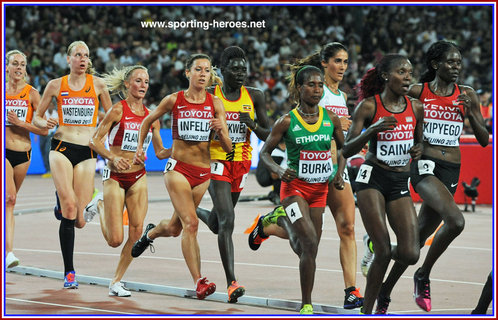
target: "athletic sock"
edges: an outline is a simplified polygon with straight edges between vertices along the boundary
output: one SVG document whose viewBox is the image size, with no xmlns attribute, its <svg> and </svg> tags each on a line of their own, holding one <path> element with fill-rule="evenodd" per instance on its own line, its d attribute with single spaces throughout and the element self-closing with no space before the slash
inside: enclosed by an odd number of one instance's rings
<svg viewBox="0 0 498 320">
<path fill-rule="evenodd" d="M 62 217 L 59 230 L 59 235 L 61 250 L 63 258 L 64 264 L 64 270 L 65 268 L 64 274 L 71 271 L 74 271 L 73 261 L 73 257 L 75 234 L 74 228 L 75 226 L 75 220 L 70 220 Z"/>
</svg>

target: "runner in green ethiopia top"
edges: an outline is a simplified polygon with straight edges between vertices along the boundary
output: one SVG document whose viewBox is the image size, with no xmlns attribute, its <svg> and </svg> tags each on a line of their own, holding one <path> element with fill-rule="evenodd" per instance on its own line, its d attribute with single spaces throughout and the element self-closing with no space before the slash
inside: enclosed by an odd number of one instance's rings
<svg viewBox="0 0 498 320">
<path fill-rule="evenodd" d="M 330 150 L 333 130 L 334 126 L 328 114 L 323 108 L 318 107 L 318 120 L 313 124 L 306 123 L 301 116 L 297 108 L 292 110 L 289 114 L 290 116 L 290 124 L 289 129 L 283 137 L 287 147 L 288 161 L 288 166 L 296 171 L 298 178 L 309 183 L 320 183 L 327 182 L 334 172 Z"/>
<path fill-rule="evenodd" d="M 344 137 L 339 118 L 335 113 L 318 106 L 323 93 L 324 79 L 321 71 L 317 66 L 293 66 L 290 77 L 289 90 L 296 106 L 292 111 L 277 120 L 261 151 L 260 160 L 271 171 L 279 176 L 281 180 L 280 196 L 283 207 L 278 207 L 270 214 L 256 218 L 254 224 L 245 231 L 249 233 L 249 247 L 256 251 L 263 241 L 271 235 L 288 238 L 293 251 L 298 255 L 302 297 L 301 314 L 314 314 L 311 299 L 316 267 L 316 256 L 322 229 L 322 218 L 326 203 L 329 183 L 329 179 L 334 172 L 331 154 L 331 140 L 335 139 L 339 155 L 344 143 Z M 271 153 L 283 137 L 285 141 L 288 158 L 288 168 L 283 168 L 272 159 Z M 331 184 L 338 189 L 344 189 L 342 169 L 334 177 Z"/>
</svg>

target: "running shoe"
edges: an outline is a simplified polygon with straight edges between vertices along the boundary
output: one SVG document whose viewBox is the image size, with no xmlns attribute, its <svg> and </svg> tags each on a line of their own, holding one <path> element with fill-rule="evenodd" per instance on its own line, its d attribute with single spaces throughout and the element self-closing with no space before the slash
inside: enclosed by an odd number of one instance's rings
<svg viewBox="0 0 498 320">
<path fill-rule="evenodd" d="M 277 206 L 272 212 L 267 214 L 263 216 L 263 220 L 262 223 L 263 227 L 266 227 L 270 225 L 271 224 L 277 224 L 277 221 L 280 216 L 286 216 L 286 213 L 283 207 L 284 206 Z"/>
<path fill-rule="evenodd" d="M 369 269 L 374 258 L 374 254 L 372 245 L 370 240 L 368 234 L 363 235 L 364 255 L 361 261 L 361 268 L 362 274 L 366 277 L 367 277 Z"/>
<path fill-rule="evenodd" d="M 54 208 L 54 213 L 55 217 L 57 220 L 61 220 L 62 218 L 62 214 L 60 202 L 57 191 L 55 191 L 56 201 L 56 206 Z"/>
<path fill-rule="evenodd" d="M 228 288 L 228 303 L 235 303 L 237 302 L 239 297 L 243 296 L 245 292 L 245 288 L 237 283 L 237 281 L 232 281 L 231 285 Z"/>
<path fill-rule="evenodd" d="M 352 309 L 360 307 L 362 308 L 364 299 L 361 295 L 359 291 L 359 288 L 355 288 L 354 286 L 347 288 L 344 290 L 345 292 L 344 309 Z"/>
<path fill-rule="evenodd" d="M 93 220 L 93 219 L 99 212 L 98 206 L 98 202 L 103 200 L 103 192 L 100 192 L 96 194 L 95 193 L 93 198 L 84 209 L 84 218 L 87 223 Z"/>
<path fill-rule="evenodd" d="M 206 277 L 202 278 L 199 278 L 197 282 L 196 289 L 196 294 L 198 299 L 201 300 L 208 296 L 212 294 L 216 291 L 216 286 L 214 283 L 210 283 L 207 279 Z"/>
<path fill-rule="evenodd" d="M 248 241 L 249 243 L 249 247 L 253 250 L 258 250 L 262 242 L 269 238 L 269 236 L 266 236 L 263 232 L 263 216 L 259 215 L 258 215 L 254 221 L 252 226 L 245 230 L 245 234 L 249 233 Z"/>
<path fill-rule="evenodd" d="M 387 314 L 387 309 L 388 311 L 389 304 L 391 301 L 390 297 L 385 297 L 384 295 L 380 294 L 379 294 L 377 299 L 377 303 L 376 307 L 375 314 Z"/>
<path fill-rule="evenodd" d="M 11 268 L 15 267 L 20 264 L 18 263 L 20 262 L 19 259 L 15 256 L 13 252 L 9 252 L 6 257 L 6 264 L 7 268 Z"/>
<path fill-rule="evenodd" d="M 314 314 L 313 312 L 313 308 L 311 304 L 304 304 L 300 311 L 300 314 L 303 315 L 310 315 Z"/>
<path fill-rule="evenodd" d="M 414 298 L 417 305 L 422 309 L 427 312 L 431 311 L 431 307 L 430 286 L 430 280 L 427 278 L 422 278 L 418 277 L 419 269 L 414 273 Z"/>
<path fill-rule="evenodd" d="M 75 271 L 71 271 L 67 273 L 66 274 L 64 280 L 64 288 L 69 289 L 77 289 L 78 287 L 78 283 L 75 279 Z"/>
<path fill-rule="evenodd" d="M 150 240 L 147 236 L 148 232 L 155 227 L 155 225 L 151 223 L 146 226 L 146 227 L 144 232 L 141 238 L 134 243 L 136 244 L 133 245 L 131 253 L 132 257 L 136 258 L 140 256 L 149 246 L 152 253 L 156 252 L 152 244 L 154 240 Z"/>
<path fill-rule="evenodd" d="M 131 292 L 125 288 L 123 283 L 121 282 L 117 282 L 113 284 L 110 284 L 109 289 L 109 296 L 127 297 L 131 296 Z"/>
</svg>

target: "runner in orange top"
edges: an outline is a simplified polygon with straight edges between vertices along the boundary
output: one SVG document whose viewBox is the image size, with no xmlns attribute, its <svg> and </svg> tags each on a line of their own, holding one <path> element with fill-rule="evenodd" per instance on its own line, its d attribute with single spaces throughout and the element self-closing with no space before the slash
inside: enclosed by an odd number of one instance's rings
<svg viewBox="0 0 498 320">
<path fill-rule="evenodd" d="M 82 41 L 75 41 L 68 47 L 67 58 L 70 69 L 70 74 L 50 81 L 43 94 L 40 105 L 34 118 L 34 123 L 38 128 L 51 129 L 59 125 L 53 137 L 49 158 L 51 171 L 58 197 L 58 207 L 60 198 L 61 222 L 59 232 L 59 236 L 64 264 L 65 288 L 78 288 L 73 263 L 74 237 L 74 227 L 82 228 L 85 224 L 83 213 L 84 207 L 91 201 L 94 188 L 94 178 L 96 166 L 96 155 L 89 147 L 89 141 L 95 131 L 97 119 L 99 100 L 104 110 L 108 110 L 112 104 L 107 88 L 103 80 L 92 75 L 93 71 L 90 60 L 88 46 Z M 53 98 L 57 98 L 59 119 L 50 118 L 44 121 L 43 116 Z M 58 210 L 54 210 L 57 218 Z"/>
<path fill-rule="evenodd" d="M 7 115 L 5 126 L 5 156 L 6 160 L 5 177 L 6 189 L 5 198 L 5 224 L 6 234 L 5 238 L 6 242 L 5 250 L 6 254 L 6 268 L 16 267 L 19 263 L 19 259 L 14 255 L 13 250 L 14 233 L 15 223 L 13 212 L 16 201 L 17 194 L 25 177 L 31 161 L 31 147 L 30 132 L 41 135 L 47 135 L 49 130 L 37 128 L 31 123 L 33 112 L 38 107 L 40 100 L 40 96 L 37 90 L 26 83 L 26 70 L 27 60 L 25 55 L 21 51 L 15 50 L 7 52 L 6 59 L 7 82 L 6 85 L 5 112 Z"/>
</svg>

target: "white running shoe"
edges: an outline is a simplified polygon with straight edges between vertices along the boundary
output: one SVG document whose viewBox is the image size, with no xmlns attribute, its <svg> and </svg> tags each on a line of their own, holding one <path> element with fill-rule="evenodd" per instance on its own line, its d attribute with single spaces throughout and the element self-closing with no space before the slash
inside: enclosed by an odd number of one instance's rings
<svg viewBox="0 0 498 320">
<path fill-rule="evenodd" d="M 109 289 L 109 296 L 127 297 L 131 296 L 131 292 L 125 288 L 123 283 L 121 282 L 117 282 L 113 284 L 110 284 Z"/>
<path fill-rule="evenodd" d="M 6 264 L 7 268 L 11 268 L 15 267 L 20 264 L 18 263 L 20 262 L 18 258 L 12 253 L 14 252 L 8 252 L 7 256 L 6 257 Z"/>
<path fill-rule="evenodd" d="M 366 277 L 367 277 L 368 272 L 372 262 L 374 258 L 374 254 L 370 249 L 368 245 L 369 239 L 368 233 L 367 235 L 366 233 L 363 237 L 364 254 L 361 262 L 361 268 L 362 274 Z"/>
<path fill-rule="evenodd" d="M 99 201 L 103 201 L 103 192 L 99 192 L 90 202 L 85 208 L 84 211 L 84 218 L 87 223 L 91 221 L 92 221 L 93 217 L 99 213 L 98 207 L 98 203 Z"/>
</svg>

